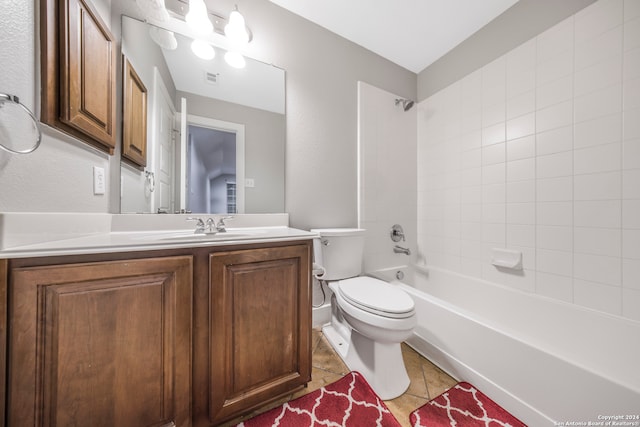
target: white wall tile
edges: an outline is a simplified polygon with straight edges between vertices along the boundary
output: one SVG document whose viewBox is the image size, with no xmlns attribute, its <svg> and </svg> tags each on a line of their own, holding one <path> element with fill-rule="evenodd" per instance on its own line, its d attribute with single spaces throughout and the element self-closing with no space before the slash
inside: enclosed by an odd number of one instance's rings
<svg viewBox="0 0 640 427">
<path fill-rule="evenodd" d="M 482 186 L 482 202 L 486 204 L 505 203 L 506 195 L 506 186 L 503 182 L 498 184 L 491 184 Z"/>
<path fill-rule="evenodd" d="M 624 199 L 640 199 L 640 169 L 624 170 L 623 173 L 623 191 L 622 189 Z"/>
<path fill-rule="evenodd" d="M 499 123 L 504 122 L 506 115 L 506 103 L 502 102 L 489 106 L 482 108 L 482 126 L 485 127 Z"/>
<path fill-rule="evenodd" d="M 536 70 L 535 68 L 516 74 L 507 74 L 506 91 L 506 98 L 512 98 L 517 95 L 535 90 L 536 82 Z"/>
<path fill-rule="evenodd" d="M 505 223 L 483 223 L 482 228 L 482 241 L 487 242 L 492 244 L 505 245 L 506 234 Z"/>
<path fill-rule="evenodd" d="M 504 142 L 506 137 L 505 134 L 505 123 L 503 122 L 484 128 L 482 131 L 482 145 L 484 146 L 502 142 Z"/>
<path fill-rule="evenodd" d="M 570 75 L 573 71 L 573 58 L 565 52 L 543 61 L 544 62 L 539 62 L 536 68 L 536 85 L 542 85 L 548 82 Z"/>
<path fill-rule="evenodd" d="M 640 199 L 629 199 L 622 201 L 622 229 L 640 229 Z"/>
<path fill-rule="evenodd" d="M 622 314 L 622 288 L 618 287 L 605 285 L 598 283 L 590 282 L 586 280 L 574 280 L 574 302 L 579 305 L 605 312 L 618 315 Z"/>
<path fill-rule="evenodd" d="M 622 46 L 623 34 L 622 25 L 597 36 L 588 43 L 582 43 L 576 46 L 574 56 L 575 70 L 580 70 L 589 66 L 597 63 L 611 56 L 622 55 Z"/>
<path fill-rule="evenodd" d="M 624 45 L 625 49 L 631 49 L 636 48 L 640 46 L 640 19 L 637 18 L 632 20 L 625 22 L 624 29 Z"/>
<path fill-rule="evenodd" d="M 535 131 L 535 113 L 531 113 L 509 120 L 506 124 L 506 136 L 507 140 L 511 140 L 521 138 L 533 134 Z"/>
<path fill-rule="evenodd" d="M 573 49 L 574 43 L 574 17 L 572 16 L 555 25 L 549 29 L 538 35 L 536 39 L 537 43 L 537 57 L 539 61 L 544 61 Z"/>
<path fill-rule="evenodd" d="M 506 65 L 506 73 L 507 79 L 512 75 L 518 75 L 533 69 L 536 63 L 536 54 L 537 42 L 535 38 L 522 44 L 509 52 L 505 55 Z"/>
<path fill-rule="evenodd" d="M 640 138 L 636 138 L 623 141 L 622 146 L 623 154 L 622 161 L 622 165 L 623 169 L 640 169 Z"/>
<path fill-rule="evenodd" d="M 621 259 L 618 257 L 613 257 L 598 255 L 574 253 L 574 278 L 612 285 L 621 285 L 622 276 L 621 267 Z"/>
<path fill-rule="evenodd" d="M 490 165 L 498 163 L 504 163 L 506 158 L 506 151 L 505 142 L 482 147 L 481 155 L 482 159 L 482 165 Z"/>
<path fill-rule="evenodd" d="M 609 200 L 605 201 L 574 201 L 574 226 L 593 227 L 618 228 L 621 227 L 621 201 L 617 200 Z"/>
<path fill-rule="evenodd" d="M 623 137 L 625 140 L 629 139 L 640 138 L 640 108 L 636 109 L 628 110 L 623 110 Z"/>
<path fill-rule="evenodd" d="M 520 138 L 513 140 L 507 141 L 507 161 L 515 160 L 527 158 L 535 156 L 535 138 L 533 135 L 522 138 Z"/>
<path fill-rule="evenodd" d="M 573 222 L 573 202 L 540 202 L 536 204 L 537 209 L 536 214 L 536 218 L 537 224 L 542 225 L 572 226 Z"/>
<path fill-rule="evenodd" d="M 620 199 L 622 195 L 622 189 L 621 185 L 622 175 L 620 171 L 609 172 L 593 174 L 577 175 L 574 178 L 574 200 L 601 200 Z"/>
<path fill-rule="evenodd" d="M 573 302 L 573 279 L 567 276 L 563 276 L 537 271 L 536 278 L 536 293 L 555 299 L 567 302 Z"/>
<path fill-rule="evenodd" d="M 570 126 L 573 122 L 573 103 L 571 100 L 536 111 L 536 131 L 541 132 L 565 126 Z"/>
<path fill-rule="evenodd" d="M 634 259 L 630 259 L 622 258 L 623 280 L 623 287 L 635 289 L 640 290 L 640 260 Z"/>
<path fill-rule="evenodd" d="M 602 61 L 580 70 L 576 71 L 573 83 L 574 92 L 574 96 L 578 97 L 595 91 L 604 89 L 610 86 L 622 83 L 622 59 L 618 56 L 611 56 Z"/>
<path fill-rule="evenodd" d="M 506 168 L 505 163 L 495 164 L 486 166 L 482 168 L 482 185 L 491 184 L 504 183 L 506 178 Z"/>
<path fill-rule="evenodd" d="M 573 250 L 573 228 L 564 226 L 546 226 L 538 225 L 536 228 L 536 244 L 538 248 L 569 252 Z"/>
<path fill-rule="evenodd" d="M 640 17 L 640 2 L 637 2 L 637 0 L 624 0 L 624 17 L 625 21 L 627 21 L 635 18 Z"/>
<path fill-rule="evenodd" d="M 536 175 L 538 179 L 551 178 L 573 175 L 573 153 L 569 151 L 542 156 L 538 156 L 536 160 Z"/>
<path fill-rule="evenodd" d="M 621 25 L 623 21 L 623 0 L 602 0 L 588 6 L 575 14 L 575 38 L 576 44 L 583 43 L 614 27 Z"/>
<path fill-rule="evenodd" d="M 524 181 L 508 182 L 506 186 L 507 192 L 506 202 L 511 203 L 536 202 L 536 183 L 533 179 L 529 181 Z"/>
<path fill-rule="evenodd" d="M 555 80 L 552 80 L 544 84 L 537 86 L 536 93 L 536 108 L 541 109 L 569 100 L 573 99 L 574 82 L 573 75 L 570 74 Z"/>
<path fill-rule="evenodd" d="M 613 114 L 621 111 L 622 99 L 622 85 L 617 84 L 574 98 L 574 116 L 576 122 L 591 120 L 599 117 Z"/>
<path fill-rule="evenodd" d="M 536 247 L 536 239 L 535 226 L 531 225 L 524 225 L 508 224 L 506 231 L 506 242 L 508 247 L 520 246 L 529 247 Z"/>
<path fill-rule="evenodd" d="M 623 109 L 626 110 L 632 110 L 630 109 L 640 108 L 640 78 L 636 78 L 629 80 L 625 81 L 623 87 Z"/>
<path fill-rule="evenodd" d="M 636 290 L 628 289 L 622 289 L 622 302 L 623 306 L 622 311 L 622 315 L 627 318 L 638 321 L 640 321 L 640 291 Z"/>
<path fill-rule="evenodd" d="M 640 77 L 640 47 L 624 51 L 623 68 L 623 81 L 625 81 Z M 509 109 L 507 106 L 507 115 Z"/>
<path fill-rule="evenodd" d="M 575 252 L 580 253 L 620 257 L 621 255 L 621 244 L 622 234 L 620 229 L 599 228 L 587 227 L 574 227 L 574 248 Z"/>
<path fill-rule="evenodd" d="M 483 203 L 482 208 L 482 220 L 485 224 L 489 223 L 496 224 L 505 224 L 506 220 L 506 208 L 504 203 L 500 204 L 496 203 L 491 204 Z"/>
<path fill-rule="evenodd" d="M 506 220 L 507 224 L 535 225 L 536 221 L 536 208 L 535 203 L 508 203 L 506 206 Z"/>
<path fill-rule="evenodd" d="M 539 202 L 555 202 L 572 200 L 573 194 L 573 177 L 559 177 L 561 178 L 539 179 L 536 182 L 536 200 Z"/>
<path fill-rule="evenodd" d="M 564 276 L 571 277 L 573 273 L 573 253 L 569 252 L 558 251 L 542 249 L 538 248 L 536 254 L 537 270 L 541 272 Z"/>
<path fill-rule="evenodd" d="M 535 91 L 531 90 L 522 93 L 508 99 L 506 105 L 506 118 L 507 120 L 511 119 L 530 113 L 534 112 L 536 107 L 536 96 Z M 638 51 L 640 52 L 640 48 Z"/>
<path fill-rule="evenodd" d="M 582 174 L 612 171 L 621 169 L 621 152 L 622 146 L 620 142 L 616 143 L 595 146 L 574 151 L 574 168 L 575 174 Z"/>
<path fill-rule="evenodd" d="M 592 120 L 585 121 L 575 124 L 574 129 L 574 146 L 576 149 L 583 148 L 620 141 L 622 137 L 622 114 L 618 112 L 611 115 L 598 117 Z"/>
<path fill-rule="evenodd" d="M 536 175 L 536 158 L 528 158 L 527 159 L 517 160 L 511 161 L 507 163 L 507 181 L 509 182 L 535 179 Z"/>
<path fill-rule="evenodd" d="M 634 229 L 627 229 L 624 233 L 622 245 L 622 256 L 626 258 L 640 260 L 640 230 Z"/>
<path fill-rule="evenodd" d="M 536 154 L 539 156 L 572 150 L 573 146 L 573 126 L 566 126 L 544 132 L 536 133 Z"/>
</svg>

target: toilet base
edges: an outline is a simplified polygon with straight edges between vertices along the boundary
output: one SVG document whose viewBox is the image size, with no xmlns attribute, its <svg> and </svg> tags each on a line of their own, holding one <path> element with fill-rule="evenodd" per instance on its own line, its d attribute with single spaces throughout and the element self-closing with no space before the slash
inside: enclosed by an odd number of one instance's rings
<svg viewBox="0 0 640 427">
<path fill-rule="evenodd" d="M 375 342 L 350 328 L 346 329 L 344 324 L 339 324 L 337 329 L 333 324 L 327 324 L 322 329 L 326 338 L 350 370 L 360 372 L 382 400 L 388 400 L 396 398 L 406 391 L 410 384 L 410 380 L 407 373 L 402 356 L 401 343 L 383 343 Z"/>
</svg>

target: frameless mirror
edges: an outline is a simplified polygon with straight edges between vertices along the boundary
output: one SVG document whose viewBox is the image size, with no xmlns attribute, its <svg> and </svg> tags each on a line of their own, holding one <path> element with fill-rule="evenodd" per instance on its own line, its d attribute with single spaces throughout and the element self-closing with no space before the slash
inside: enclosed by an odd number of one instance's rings
<svg viewBox="0 0 640 427">
<path fill-rule="evenodd" d="M 196 57 L 191 47 L 193 39 L 176 31 L 159 27 L 122 15 L 122 52 L 144 84 L 147 91 L 147 165 L 143 171 L 123 159 L 121 170 L 121 213 L 190 211 L 194 213 L 271 213 L 284 212 L 285 72 L 281 69 L 247 57 L 244 69 L 233 68 L 224 61 L 224 50 L 214 45 L 215 57 L 207 60 Z"/>
</svg>

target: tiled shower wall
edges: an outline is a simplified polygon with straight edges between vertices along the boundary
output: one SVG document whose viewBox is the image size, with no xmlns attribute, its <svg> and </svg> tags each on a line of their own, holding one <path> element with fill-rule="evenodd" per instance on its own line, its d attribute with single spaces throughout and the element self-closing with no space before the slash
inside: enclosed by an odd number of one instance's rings
<svg viewBox="0 0 640 427">
<path fill-rule="evenodd" d="M 422 262 L 537 294 L 640 321 L 640 0 L 601 0 L 420 103 L 418 113 L 418 246 Z M 523 272 L 498 271 L 491 263 L 491 248 L 507 248 L 523 251 Z"/>
</svg>

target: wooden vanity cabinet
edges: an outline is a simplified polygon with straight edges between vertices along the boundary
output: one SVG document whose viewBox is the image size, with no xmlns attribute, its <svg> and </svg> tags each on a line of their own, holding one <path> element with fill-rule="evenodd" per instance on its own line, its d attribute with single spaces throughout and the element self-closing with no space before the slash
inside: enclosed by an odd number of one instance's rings
<svg viewBox="0 0 640 427">
<path fill-rule="evenodd" d="M 130 260 L 9 268 L 8 337 L 7 425 L 12 426 L 186 426 L 190 425 L 190 369 L 192 282 L 192 259 L 189 255 Z"/>
<path fill-rule="evenodd" d="M 311 317 L 310 272 L 311 252 L 309 243 L 294 245 L 210 253 L 210 306 L 209 329 L 210 342 L 208 366 L 209 370 L 208 384 L 202 384 L 208 388 L 208 424 L 214 425 L 238 416 L 301 387 L 311 380 Z"/>
</svg>

